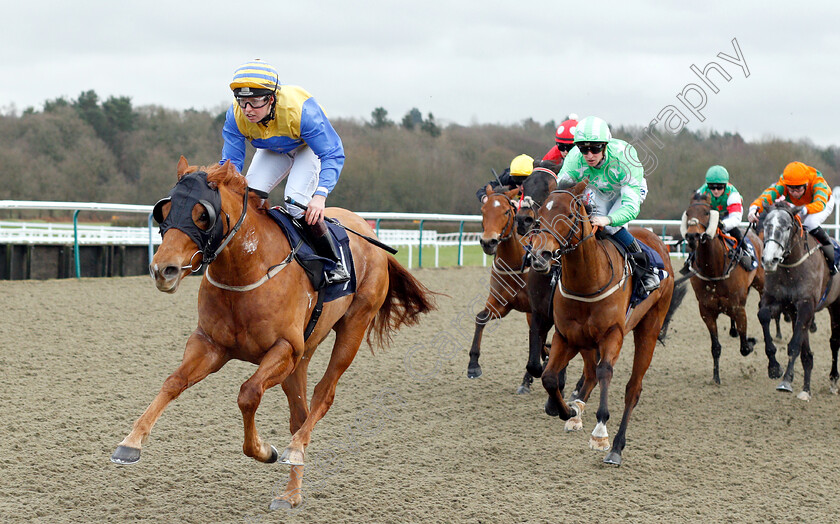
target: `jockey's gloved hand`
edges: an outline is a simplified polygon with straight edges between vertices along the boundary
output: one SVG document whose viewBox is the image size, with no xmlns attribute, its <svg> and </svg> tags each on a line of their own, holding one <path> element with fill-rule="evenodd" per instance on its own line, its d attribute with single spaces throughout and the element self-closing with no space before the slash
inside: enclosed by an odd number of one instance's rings
<svg viewBox="0 0 840 524">
<path fill-rule="evenodd" d="M 758 220 L 758 207 L 756 206 L 750 206 L 749 210 L 748 219 L 749 222 L 756 223 Z"/>
</svg>

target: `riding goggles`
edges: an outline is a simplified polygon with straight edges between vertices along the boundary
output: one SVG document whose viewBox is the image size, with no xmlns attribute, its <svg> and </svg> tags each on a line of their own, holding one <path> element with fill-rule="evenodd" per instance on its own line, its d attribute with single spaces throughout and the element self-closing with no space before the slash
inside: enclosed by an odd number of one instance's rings
<svg viewBox="0 0 840 524">
<path fill-rule="evenodd" d="M 245 97 L 236 99 L 238 104 L 241 109 L 246 109 L 249 104 L 252 109 L 258 109 L 266 106 L 269 102 L 271 94 L 259 97 Z"/>
<path fill-rule="evenodd" d="M 564 143 L 558 142 L 557 141 L 556 146 L 559 151 L 568 153 L 574 146 L 574 144 Z"/>
<path fill-rule="evenodd" d="M 708 183 L 707 186 L 710 190 L 723 190 L 727 187 L 725 183 Z"/>
<path fill-rule="evenodd" d="M 582 144 L 576 144 L 582 155 L 591 154 L 596 154 L 600 153 L 604 150 L 605 144 L 590 144 L 586 145 Z"/>
</svg>

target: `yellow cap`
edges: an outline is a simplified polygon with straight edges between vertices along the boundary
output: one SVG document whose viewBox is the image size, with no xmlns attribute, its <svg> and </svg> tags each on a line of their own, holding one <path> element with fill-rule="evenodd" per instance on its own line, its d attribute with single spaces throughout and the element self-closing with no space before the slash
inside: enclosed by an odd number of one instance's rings
<svg viewBox="0 0 840 524">
<path fill-rule="evenodd" d="M 510 166 L 510 176 L 526 177 L 530 175 L 533 169 L 534 159 L 526 154 L 521 154 L 513 159 Z"/>
</svg>

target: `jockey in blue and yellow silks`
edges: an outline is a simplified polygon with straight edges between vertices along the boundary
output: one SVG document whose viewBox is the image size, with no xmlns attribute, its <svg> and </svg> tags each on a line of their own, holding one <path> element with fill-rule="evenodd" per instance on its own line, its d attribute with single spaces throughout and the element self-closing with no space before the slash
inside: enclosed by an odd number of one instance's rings
<svg viewBox="0 0 840 524">
<path fill-rule="evenodd" d="M 323 221 L 326 199 L 338 181 L 345 159 L 342 141 L 317 101 L 301 87 L 280 84 L 277 72 L 271 65 L 257 60 L 242 65 L 236 71 L 230 86 L 236 100 L 227 111 L 222 134 L 224 142 L 220 164 L 229 160 L 241 171 L 244 167 L 246 140 L 257 150 L 246 175 L 250 189 L 263 199 L 283 180 L 288 177 L 284 195 L 306 206 L 305 219 L 299 221 L 308 228 L 318 254 L 336 261 L 336 269 L 326 275 L 329 283 L 345 282 L 351 277 L 343 265 L 337 248 Z M 292 215 L 300 218 L 305 213 L 289 203 L 286 208 Z"/>
</svg>

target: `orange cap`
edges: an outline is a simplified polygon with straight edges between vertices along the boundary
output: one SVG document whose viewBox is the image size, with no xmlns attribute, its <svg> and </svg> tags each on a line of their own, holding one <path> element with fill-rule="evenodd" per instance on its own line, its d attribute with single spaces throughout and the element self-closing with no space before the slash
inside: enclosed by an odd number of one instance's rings
<svg viewBox="0 0 840 524">
<path fill-rule="evenodd" d="M 783 182 L 786 186 L 792 186 L 805 185 L 812 181 L 813 176 L 816 172 L 815 168 L 809 166 L 801 162 L 790 162 L 785 168 L 782 176 Z"/>
</svg>

